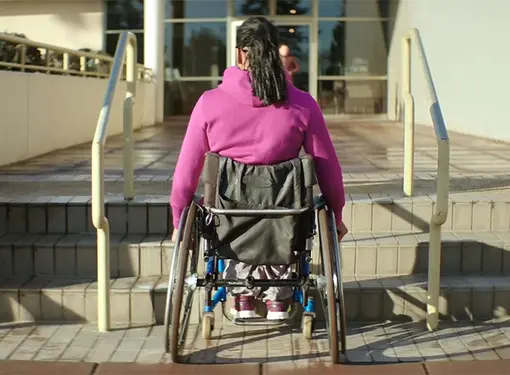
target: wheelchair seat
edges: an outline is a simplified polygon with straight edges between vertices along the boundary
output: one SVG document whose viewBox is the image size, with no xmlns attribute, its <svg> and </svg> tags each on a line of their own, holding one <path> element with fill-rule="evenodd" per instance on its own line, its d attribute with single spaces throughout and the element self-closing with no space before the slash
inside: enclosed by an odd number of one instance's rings
<svg viewBox="0 0 510 375">
<path fill-rule="evenodd" d="M 317 183 L 312 156 L 306 155 L 274 165 L 247 165 L 214 153 L 207 153 L 203 169 L 204 181 L 204 207 L 215 215 L 216 237 L 212 245 L 220 257 L 239 261 L 252 265 L 287 265 L 296 262 L 299 252 L 305 249 L 306 239 L 313 235 L 314 202 L 313 189 Z"/>
</svg>

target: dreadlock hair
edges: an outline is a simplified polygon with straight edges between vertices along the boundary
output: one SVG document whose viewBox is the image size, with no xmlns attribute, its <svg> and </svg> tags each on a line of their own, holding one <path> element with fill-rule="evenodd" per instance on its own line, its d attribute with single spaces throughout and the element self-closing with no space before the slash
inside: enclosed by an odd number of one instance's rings
<svg viewBox="0 0 510 375">
<path fill-rule="evenodd" d="M 250 17 L 237 29 L 236 47 L 246 52 L 250 70 L 251 82 L 253 95 L 257 97 L 266 105 L 270 105 L 285 102 L 287 94 L 287 83 L 284 69 L 280 58 L 278 49 L 279 45 L 278 31 L 276 27 L 264 17 Z"/>
</svg>

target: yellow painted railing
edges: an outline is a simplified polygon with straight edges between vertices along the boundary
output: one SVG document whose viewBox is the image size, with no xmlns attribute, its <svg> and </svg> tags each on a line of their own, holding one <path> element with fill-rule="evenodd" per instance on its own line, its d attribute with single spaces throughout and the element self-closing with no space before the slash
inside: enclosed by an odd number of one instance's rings
<svg viewBox="0 0 510 375">
<path fill-rule="evenodd" d="M 117 45 L 110 76 L 102 107 L 100 112 L 92 146 L 92 168 L 91 172 L 92 188 L 92 218 L 93 224 L 97 230 L 97 258 L 98 288 L 98 330 L 103 332 L 110 329 L 110 243 L 109 222 L 105 216 L 104 185 L 104 156 L 105 144 L 110 113 L 117 85 L 120 80 L 125 61 L 126 63 L 126 74 L 127 88 L 124 103 L 123 125 L 124 147 L 124 199 L 130 199 L 134 198 L 133 131 L 133 106 L 136 93 L 137 53 L 137 43 L 136 36 L 129 32 L 122 32 Z"/>
<path fill-rule="evenodd" d="M 0 33 L 0 44 L 7 43 L 14 47 L 15 53 L 10 59 L 12 61 L 0 61 L 0 67 L 4 67 L 13 70 L 25 72 L 31 71 L 67 75 L 108 78 L 113 70 L 114 58 L 104 54 L 81 51 L 38 42 L 4 33 Z M 152 71 L 140 64 L 136 64 L 135 77 L 139 80 L 151 79 Z M 39 65 L 30 59 L 30 53 L 26 54 L 29 48 L 36 50 L 40 55 Z"/>
<path fill-rule="evenodd" d="M 436 199 L 430 225 L 428 280 L 427 303 L 427 326 L 430 331 L 438 328 L 439 314 L 438 310 L 440 289 L 441 247 L 441 229 L 446 220 L 448 214 L 449 188 L 450 143 L 448 134 L 426 57 L 419 31 L 412 28 L 403 39 L 402 52 L 402 96 L 404 108 L 404 193 L 408 196 L 412 196 L 414 188 L 415 115 L 414 100 L 411 90 L 411 46 L 415 46 L 417 52 L 416 56 L 426 83 L 428 97 L 430 104 L 429 110 L 438 144 L 436 187 Z"/>
</svg>

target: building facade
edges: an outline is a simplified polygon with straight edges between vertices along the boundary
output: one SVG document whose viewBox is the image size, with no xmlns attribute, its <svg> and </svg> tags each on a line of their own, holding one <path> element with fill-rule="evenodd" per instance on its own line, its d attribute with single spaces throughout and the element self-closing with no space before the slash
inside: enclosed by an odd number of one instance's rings
<svg viewBox="0 0 510 375">
<path fill-rule="evenodd" d="M 9 0 L 0 4 L 1 27 L 4 31 L 25 33 L 30 39 L 75 48 L 88 48 L 104 50 L 113 56 L 120 31 L 129 30 L 136 34 L 139 42 L 138 61 L 152 67 L 164 81 L 161 88 L 164 97 L 162 109 L 165 116 L 189 114 L 198 98 L 205 90 L 216 87 L 221 82 L 224 69 L 233 64 L 235 31 L 248 16 L 259 15 L 270 18 L 279 29 L 281 42 L 287 44 L 300 63 L 300 72 L 295 75 L 295 85 L 309 92 L 318 100 L 326 114 L 377 114 L 386 112 L 387 72 L 387 58 L 391 37 L 392 23 L 399 0 L 82 0 L 48 1 L 35 0 L 23 1 Z M 154 63 L 144 61 L 146 57 L 162 60 L 160 68 Z M 162 46 L 157 44 L 159 29 L 163 33 Z M 164 24 L 161 28 L 155 26 L 159 20 Z M 162 52 L 151 51 L 159 48 Z"/>
<path fill-rule="evenodd" d="M 281 43 L 287 44 L 300 63 L 300 70 L 294 78 L 296 86 L 311 93 L 318 101 L 326 114 L 370 115 L 386 113 L 387 71 L 387 59 L 394 18 L 398 5 L 398 0 L 165 0 L 162 11 L 164 42 L 163 60 L 164 92 L 164 112 L 166 116 L 189 114 L 199 96 L 206 90 L 216 87 L 222 81 L 222 74 L 226 67 L 233 65 L 236 28 L 249 16 L 260 15 L 270 18 L 279 29 Z M 107 0 L 105 4 L 106 50 L 113 54 L 119 32 L 128 29 L 138 34 L 140 40 L 148 41 L 144 36 L 144 0 Z M 145 14 L 145 22 L 158 22 L 153 7 L 150 15 Z M 150 6 L 151 0 L 145 0 L 145 6 Z"/>
<path fill-rule="evenodd" d="M 250 15 L 262 15 L 272 20 L 280 31 L 281 42 L 289 45 L 293 54 L 299 59 L 301 70 L 294 79 L 298 87 L 311 93 L 318 101 L 326 115 L 372 117 L 377 114 L 396 120 L 401 82 L 401 39 L 412 28 L 418 28 L 422 37 L 427 59 L 444 114 L 448 129 L 491 138 L 510 140 L 510 128 L 506 126 L 506 119 L 510 117 L 510 108 L 506 101 L 506 82 L 510 82 L 510 55 L 504 47 L 510 34 L 510 24 L 505 18 L 510 10 L 509 0 L 490 0 L 490 4 L 473 0 L 326 0 L 5 0 L 0 2 L 0 30 L 23 33 L 33 40 L 75 48 L 89 48 L 114 53 L 120 31 L 130 30 L 138 36 L 139 45 L 138 60 L 155 70 L 158 81 L 158 117 L 189 114 L 201 93 L 221 83 L 223 70 L 232 64 L 236 28 Z M 412 85 L 418 123 L 430 124 L 429 105 L 423 79 L 415 60 L 412 61 Z"/>
</svg>

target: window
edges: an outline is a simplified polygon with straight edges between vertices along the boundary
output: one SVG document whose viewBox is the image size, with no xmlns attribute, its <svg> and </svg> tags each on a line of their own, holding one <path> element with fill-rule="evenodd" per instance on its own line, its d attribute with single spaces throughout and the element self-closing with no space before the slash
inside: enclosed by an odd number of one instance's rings
<svg viewBox="0 0 510 375">
<path fill-rule="evenodd" d="M 106 0 L 106 26 L 107 30 L 129 30 L 136 29 L 140 30 L 143 29 L 143 0 Z"/>
<path fill-rule="evenodd" d="M 399 0 L 319 0 L 319 17 L 349 17 L 353 18 L 358 17 L 381 18 L 394 18 L 395 16 Z"/>
<path fill-rule="evenodd" d="M 228 0 L 166 0 L 165 13 L 166 14 L 165 19 L 198 18 L 222 18 L 227 17 Z"/>
<path fill-rule="evenodd" d="M 269 0 L 234 0 L 234 16 L 243 16 L 262 15 L 264 16 L 269 14 Z"/>
<path fill-rule="evenodd" d="M 166 23 L 165 28 L 165 115 L 186 115 L 190 114 L 196 102 L 204 91 L 217 87 L 221 79 L 222 74 L 226 67 L 226 22 L 195 22 L 177 23 Z"/>
<path fill-rule="evenodd" d="M 106 51 L 112 58 L 115 54 L 117 43 L 121 32 L 116 32 L 114 33 L 108 33 L 106 36 Z M 137 62 L 143 65 L 144 61 L 144 33 L 135 33 L 137 40 Z"/>
<path fill-rule="evenodd" d="M 185 115 L 189 115 L 192 111 L 196 103 L 204 91 L 215 88 L 222 82 L 217 80 L 205 81 L 165 81 L 165 101 L 164 105 L 165 111 L 165 116 Z"/>
<path fill-rule="evenodd" d="M 106 32 L 104 49 L 107 54 L 113 57 L 115 54 L 117 43 L 121 32 L 126 30 L 134 32 L 137 38 L 137 62 L 143 64 L 144 58 L 144 44 L 143 23 L 144 19 L 143 10 L 143 0 L 106 0 Z"/>
<path fill-rule="evenodd" d="M 386 80 L 377 81 L 355 80 L 320 80 L 318 87 L 318 102 L 324 114 L 346 114 L 369 115 L 386 113 L 386 96 L 387 84 Z"/>
<path fill-rule="evenodd" d="M 312 0 L 277 0 L 276 5 L 276 15 L 285 15 L 290 16 L 295 15 L 299 16 L 300 15 L 308 15 L 308 16 L 312 15 L 312 6 L 313 8 Z"/>
<path fill-rule="evenodd" d="M 360 76 L 381 75 L 386 75 L 387 69 L 387 57 L 389 45 L 389 39 L 385 32 L 385 28 L 388 22 L 384 21 L 340 21 L 336 22 L 328 21 L 321 21 L 319 24 L 319 75 L 336 76 L 349 76 L 356 75 Z"/>
<path fill-rule="evenodd" d="M 226 27 L 225 22 L 204 23 L 193 22 L 189 23 L 167 23 L 165 26 L 165 67 L 172 69 L 172 74 L 180 76 L 221 76 L 226 67 Z"/>
</svg>

